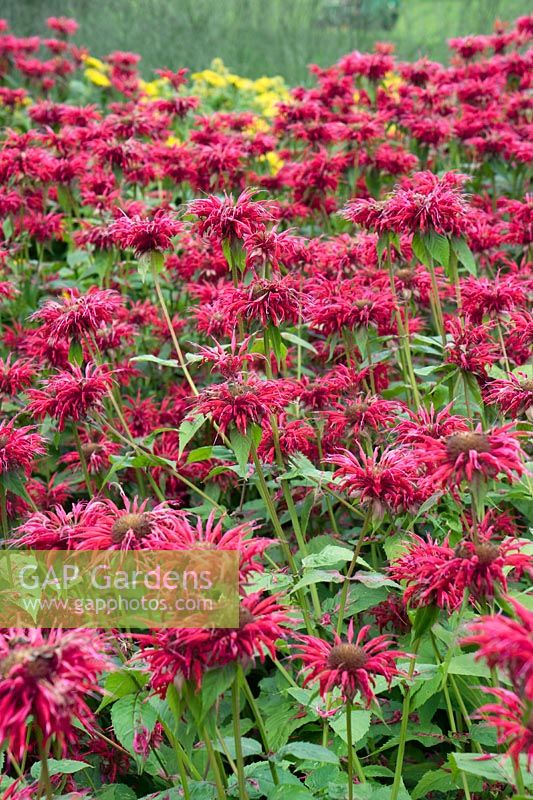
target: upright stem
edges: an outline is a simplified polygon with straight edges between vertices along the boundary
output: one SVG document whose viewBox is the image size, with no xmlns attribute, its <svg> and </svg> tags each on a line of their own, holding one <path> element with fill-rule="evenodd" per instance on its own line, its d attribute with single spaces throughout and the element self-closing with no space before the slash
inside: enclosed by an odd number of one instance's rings
<svg viewBox="0 0 533 800">
<path fill-rule="evenodd" d="M 240 727 L 240 678 L 241 674 L 238 669 L 232 687 L 232 712 L 235 750 L 237 770 L 237 776 L 239 792 L 239 800 L 248 800 L 244 770 L 244 763 Z"/>
<path fill-rule="evenodd" d="M 89 472 L 87 463 L 78 431 L 75 423 L 73 426 L 73 433 L 76 446 L 86 486 L 90 497 L 92 498 L 93 494 Z"/>
<path fill-rule="evenodd" d="M 409 685 L 405 690 L 402 711 L 402 716 L 399 739 L 394 778 L 391 791 L 390 800 L 398 800 L 401 782 L 404 757 L 410 708 L 411 686 Z M 414 641 L 413 652 L 408 673 L 408 680 L 411 681 L 414 673 L 420 640 L 418 639 Z"/>
<path fill-rule="evenodd" d="M 241 680 L 245 695 L 255 720 L 257 728 L 266 754 L 269 758 L 270 751 L 270 747 L 264 722 L 259 709 L 241 665 L 237 666 L 241 673 Z M 269 759 L 269 766 L 273 781 L 275 785 L 279 785 L 279 778 L 275 764 Z"/>
<path fill-rule="evenodd" d="M 341 596 L 339 606 L 338 619 L 336 633 L 340 636 L 342 630 L 343 622 L 348 596 L 350 580 L 356 567 L 357 563 L 363 544 L 365 535 L 372 520 L 372 509 L 369 508 L 363 523 L 350 565 L 343 584 L 341 592 Z"/>
<path fill-rule="evenodd" d="M 428 267 L 430 273 L 435 321 L 437 329 L 442 341 L 443 349 L 446 344 L 446 338 L 444 326 L 444 320 L 442 308 L 433 260 L 430 256 Z"/>
<path fill-rule="evenodd" d="M 181 367 L 183 371 L 188 384 L 193 394 L 197 396 L 199 392 L 190 374 L 172 323 L 170 315 L 161 289 L 157 267 L 157 260 L 151 259 L 152 275 L 157 296 L 175 350 Z"/>
<path fill-rule="evenodd" d="M 7 547 L 7 542 L 9 538 L 9 530 L 7 513 L 7 509 L 6 488 L 1 476 L 0 477 L 0 516 L 2 535 L 3 542 L 2 543 L 2 547 Z"/>
<path fill-rule="evenodd" d="M 351 701 L 347 699 L 346 702 L 346 718 L 347 740 L 347 755 L 348 761 L 347 765 L 348 769 L 348 800 L 353 800 L 353 752 L 352 729 L 352 721 L 351 717 L 352 705 Z"/>
<path fill-rule="evenodd" d="M 41 772 L 39 780 L 38 793 L 39 798 L 44 792 L 46 796 L 47 800 L 51 800 L 53 793 L 48 766 L 48 747 L 44 747 L 44 742 L 42 730 L 38 725 L 35 729 L 39 756 L 41 767 Z"/>
</svg>

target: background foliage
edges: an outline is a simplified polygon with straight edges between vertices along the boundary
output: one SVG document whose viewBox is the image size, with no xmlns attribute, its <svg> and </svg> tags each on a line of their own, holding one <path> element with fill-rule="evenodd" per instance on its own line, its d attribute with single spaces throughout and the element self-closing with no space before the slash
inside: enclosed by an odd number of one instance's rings
<svg viewBox="0 0 533 800">
<path fill-rule="evenodd" d="M 526 0 L 400 0 L 398 18 L 389 31 L 384 27 L 390 17 L 386 7 L 395 5 L 394 0 L 350 0 L 353 8 L 358 4 L 364 8 L 359 22 L 348 21 L 342 6 L 348 0 L 108 0 L 2 0 L 0 13 L 7 18 L 13 31 L 20 35 L 44 33 L 44 20 L 51 15 L 74 16 L 81 25 L 78 40 L 89 47 L 92 53 L 100 56 L 117 49 L 137 52 L 142 55 L 145 70 L 167 64 L 171 68 L 186 66 L 192 69 L 203 69 L 214 57 L 221 57 L 229 67 L 253 78 L 265 74 L 282 74 L 288 82 L 305 81 L 307 76 L 306 65 L 311 62 L 326 66 L 351 49 L 370 49 L 376 39 L 384 38 L 395 43 L 400 58 L 413 59 L 424 53 L 437 60 L 447 60 L 446 38 L 471 33 L 485 33 L 490 31 L 496 19 L 511 20 L 530 11 L 532 5 Z"/>
</svg>

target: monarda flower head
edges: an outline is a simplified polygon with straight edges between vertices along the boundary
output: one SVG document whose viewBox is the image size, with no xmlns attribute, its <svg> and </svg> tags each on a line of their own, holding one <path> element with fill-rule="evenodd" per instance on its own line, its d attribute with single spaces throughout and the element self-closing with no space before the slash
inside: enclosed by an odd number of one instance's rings
<svg viewBox="0 0 533 800">
<path fill-rule="evenodd" d="M 161 252 L 171 249 L 172 245 L 171 239 L 179 233 L 182 227 L 180 223 L 171 215 L 159 209 L 152 218 L 136 215 L 131 218 L 123 214 L 112 225 L 110 230 L 117 245 L 123 249 L 132 249 L 137 257 L 156 252 Z"/>
<path fill-rule="evenodd" d="M 401 657 L 408 657 L 406 653 L 391 648 L 394 642 L 393 638 L 385 635 L 378 636 L 365 642 L 370 629 L 369 625 L 362 627 L 354 639 L 354 627 L 351 619 L 348 629 L 347 639 L 343 640 L 335 633 L 333 644 L 313 636 L 301 636 L 301 644 L 294 645 L 297 651 L 290 658 L 303 662 L 303 670 L 306 674 L 303 685 L 318 681 L 320 693 L 323 698 L 335 687 L 339 687 L 344 700 L 352 702 L 359 692 L 367 708 L 376 698 L 374 690 L 377 676 L 384 676 L 389 686 L 395 676 L 404 674 L 397 668 L 396 660 Z"/>
<path fill-rule="evenodd" d="M 76 742 L 79 736 L 79 729 L 75 724 L 76 720 L 85 729 L 92 730 L 94 717 L 85 699 L 86 694 L 100 693 L 98 678 L 102 671 L 112 667 L 104 655 L 104 641 L 96 633 L 83 629 L 66 632 L 51 630 L 45 635 L 41 629 L 18 629 L 12 628 L 0 634 L 0 740 L 7 744 L 14 756 L 20 761 L 36 726 L 40 729 L 45 747 L 54 738 L 61 752 L 65 753 L 68 744 Z"/>
<path fill-rule="evenodd" d="M 24 426 L 16 428 L 13 421 L 4 420 L 0 421 L 0 475 L 17 471 L 23 471 L 26 475 L 30 474 L 33 461 L 36 457 L 45 453 L 44 440 L 33 426 Z"/>
<path fill-rule="evenodd" d="M 533 722 L 531 706 L 531 698 L 521 698 L 516 692 L 506 689 L 486 688 L 482 687 L 483 691 L 496 697 L 499 702 L 486 704 L 477 710 L 476 717 L 482 719 L 497 730 L 498 736 L 498 743 L 505 746 L 505 753 L 518 767 L 520 755 L 525 754 L 529 771 L 533 762 Z"/>
<path fill-rule="evenodd" d="M 122 493 L 123 504 L 121 508 L 108 498 L 94 499 L 87 504 L 86 512 L 95 512 L 95 525 L 83 527 L 78 525 L 73 535 L 73 548 L 80 550 L 154 550 L 181 549 L 180 544 L 181 528 L 186 525 L 184 513 L 172 508 L 165 503 L 161 503 L 149 509 L 147 500 L 141 501 L 137 498 L 130 500 Z"/>
<path fill-rule="evenodd" d="M 465 645 L 474 645 L 478 648 L 475 655 L 476 660 L 484 659 L 490 668 L 499 668 L 508 674 L 514 686 L 519 688 L 520 692 L 533 702 L 533 613 L 511 597 L 507 597 L 506 602 L 510 603 L 516 615 L 515 619 L 500 614 L 480 617 L 468 625 L 469 634 L 461 641 Z"/>
<path fill-rule="evenodd" d="M 273 221 L 274 217 L 267 203 L 259 201 L 253 202 L 252 198 L 257 194 L 257 190 L 247 189 L 240 194 L 236 200 L 226 194 L 221 198 L 215 195 L 210 195 L 206 198 L 193 200 L 188 205 L 188 213 L 199 218 L 198 229 L 202 235 L 214 235 L 218 240 L 232 243 L 258 231 L 263 229 L 266 222 Z"/>
<path fill-rule="evenodd" d="M 60 339 L 81 341 L 84 335 L 94 333 L 104 324 L 112 321 L 122 304 L 122 299 L 118 292 L 91 287 L 84 295 L 79 295 L 73 290 L 65 291 L 61 302 L 49 301 L 33 314 L 30 319 L 42 321 L 41 333 L 51 341 Z"/>
<path fill-rule="evenodd" d="M 284 394 L 279 382 L 262 380 L 252 374 L 245 379 L 241 378 L 235 380 L 209 386 L 201 391 L 194 401 L 196 414 L 202 413 L 211 416 L 220 428 L 221 433 L 225 433 L 229 426 L 234 425 L 242 434 L 246 434 L 251 424 L 260 424 L 263 419 L 280 412 L 288 401 Z"/>
<path fill-rule="evenodd" d="M 483 396 L 486 405 L 497 405 L 504 414 L 518 418 L 524 415 L 533 423 L 533 378 L 527 377 L 523 372 L 516 375 L 510 373 L 507 379 L 496 379 L 488 382 L 484 387 Z"/>
<path fill-rule="evenodd" d="M 78 421 L 84 418 L 90 410 L 101 408 L 103 398 L 111 386 L 112 380 L 111 374 L 102 366 L 88 363 L 83 371 L 79 366 L 71 366 L 68 371 L 63 371 L 42 382 L 43 389 L 32 389 L 28 391 L 29 402 L 27 408 L 27 412 L 36 418 L 42 418 L 48 415 L 57 419 L 59 431 L 63 430 L 68 421 Z"/>
<path fill-rule="evenodd" d="M 375 518 L 381 518 L 386 511 L 398 511 L 411 507 L 416 499 L 415 485 L 420 479 L 420 470 L 413 456 L 410 452 L 400 448 L 396 450 L 388 449 L 381 453 L 376 449 L 372 455 L 368 457 L 359 444 L 359 457 L 346 450 L 327 459 L 338 467 L 334 474 L 334 478 L 339 480 L 340 487 L 352 497 L 357 497 L 362 504 L 371 507 Z"/>
<path fill-rule="evenodd" d="M 476 478 L 485 480 L 503 474 L 512 482 L 516 476 L 522 475 L 525 470 L 522 451 L 512 424 L 484 432 L 479 424 L 474 431 L 460 431 L 439 439 L 426 436 L 414 452 L 417 458 L 428 465 L 428 473 L 427 480 L 434 488 L 459 487 L 464 480 L 470 483 Z"/>
<path fill-rule="evenodd" d="M 460 189 L 468 177 L 451 172 L 444 174 L 442 178 L 428 171 L 422 171 L 404 180 L 387 201 L 384 214 L 385 224 L 388 229 L 401 233 L 423 233 L 434 231 L 439 234 L 460 236 L 464 231 L 467 206 Z"/>
</svg>

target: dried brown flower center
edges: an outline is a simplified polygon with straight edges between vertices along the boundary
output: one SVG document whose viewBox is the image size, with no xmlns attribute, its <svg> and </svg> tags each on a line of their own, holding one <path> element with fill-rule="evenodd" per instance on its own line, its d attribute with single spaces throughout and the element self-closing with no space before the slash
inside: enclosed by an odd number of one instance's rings
<svg viewBox="0 0 533 800">
<path fill-rule="evenodd" d="M 520 382 L 520 386 L 524 391 L 528 391 L 533 392 L 533 378 L 529 378 Z"/>
<path fill-rule="evenodd" d="M 356 421 L 360 416 L 362 414 L 368 411 L 369 407 L 368 403 L 364 402 L 356 402 L 351 404 L 346 408 L 345 412 L 345 416 L 348 421 Z"/>
<path fill-rule="evenodd" d="M 446 440 L 446 445 L 449 455 L 455 458 L 461 454 L 473 451 L 480 453 L 487 453 L 491 451 L 491 447 L 489 438 L 486 434 L 474 432 L 461 432 L 449 436 Z"/>
<path fill-rule="evenodd" d="M 256 617 L 251 613 L 249 609 L 244 606 L 240 606 L 239 611 L 239 629 L 241 629 L 245 626 L 254 622 Z"/>
<path fill-rule="evenodd" d="M 369 657 L 362 647 L 347 643 L 334 646 L 331 650 L 328 657 L 328 667 L 335 669 L 356 670 L 364 667 Z"/>
<path fill-rule="evenodd" d="M 413 278 L 415 274 L 414 270 L 410 268 L 403 268 L 397 270 L 395 274 L 398 279 L 405 282 L 410 282 Z"/>
<path fill-rule="evenodd" d="M 359 309 L 363 309 L 372 305 L 372 301 L 368 300 L 361 299 L 357 299 L 353 301 L 353 306 Z"/>
<path fill-rule="evenodd" d="M 149 514 L 145 513 L 130 513 L 119 517 L 114 523 L 111 530 L 111 539 L 114 544 L 120 544 L 129 531 L 133 533 L 136 539 L 140 540 L 149 535 L 152 527 Z"/>
<path fill-rule="evenodd" d="M 83 454 L 86 458 L 90 458 L 90 456 L 97 452 L 101 449 L 101 445 L 94 443 L 88 443 L 83 445 L 82 446 L 82 450 Z"/>
<path fill-rule="evenodd" d="M 12 669 L 18 665 L 23 665 L 27 675 L 36 679 L 51 677 L 56 669 L 58 661 L 57 653 L 54 647 L 45 646 L 39 647 L 20 647 L 13 650 L 10 654 L 0 661 L 0 676 L 7 677 Z"/>
<path fill-rule="evenodd" d="M 489 565 L 500 556 L 500 551 L 497 545 L 489 543 L 483 543 L 475 546 L 475 552 L 481 565 Z"/>
<path fill-rule="evenodd" d="M 5 435 L 0 435 L 0 449 L 1 449 L 5 448 L 9 440 L 9 437 Z"/>
</svg>

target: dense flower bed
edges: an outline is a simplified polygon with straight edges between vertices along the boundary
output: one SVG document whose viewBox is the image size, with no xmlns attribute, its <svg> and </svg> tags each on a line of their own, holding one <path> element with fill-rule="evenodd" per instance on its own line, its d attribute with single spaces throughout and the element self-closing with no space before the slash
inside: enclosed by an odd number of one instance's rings
<svg viewBox="0 0 533 800">
<path fill-rule="evenodd" d="M 6 629 L 0 635 L 0 738 L 3 749 L 2 797 L 80 796 L 105 800 L 224 798 L 402 800 L 525 797 L 533 788 L 533 617 L 531 598 L 531 474 L 527 465 L 533 408 L 531 288 L 533 204 L 527 193 L 531 155 L 532 17 L 485 35 L 451 40 L 451 64 L 398 62 L 385 42 L 369 54 L 350 53 L 329 69 L 311 65 L 312 87 L 288 89 L 281 78 L 244 79 L 217 62 L 199 74 L 161 69 L 153 81 L 141 80 L 136 54 L 117 51 L 100 61 L 72 42 L 77 23 L 60 17 L 48 20 L 50 38 L 18 38 L 2 23 L 0 37 L 1 209 L 0 514 L 4 547 L 41 550 L 231 550 L 240 553 L 240 624 L 233 629 L 74 630 Z"/>
</svg>

